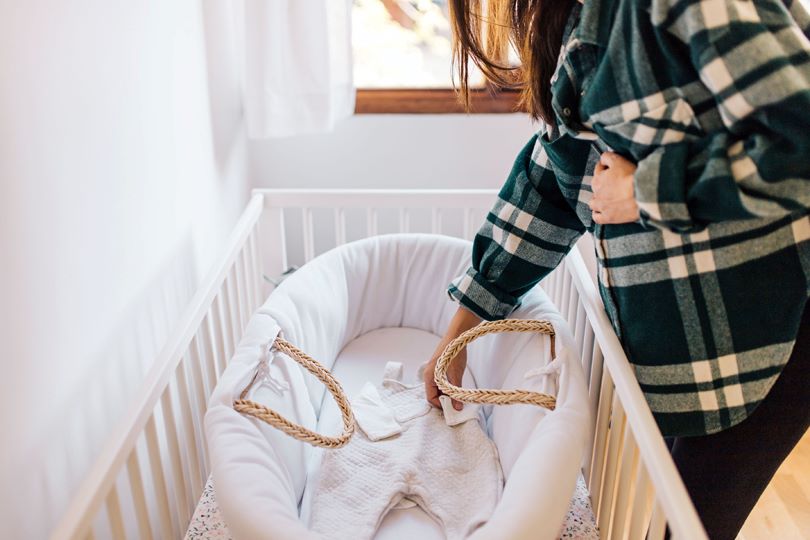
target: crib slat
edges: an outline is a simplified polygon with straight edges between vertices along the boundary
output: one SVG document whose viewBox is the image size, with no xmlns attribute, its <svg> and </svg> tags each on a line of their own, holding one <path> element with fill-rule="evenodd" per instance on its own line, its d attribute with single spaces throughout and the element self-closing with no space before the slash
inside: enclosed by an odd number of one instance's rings
<svg viewBox="0 0 810 540">
<path fill-rule="evenodd" d="M 431 233 L 436 234 L 441 234 L 442 228 L 442 217 L 441 210 L 435 207 L 431 209 Z"/>
<path fill-rule="evenodd" d="M 154 493 L 156 499 L 159 519 L 158 523 L 162 538 L 171 538 L 175 536 L 173 529 L 173 522 L 169 508 L 168 494 L 158 441 L 154 415 L 152 415 L 147 422 L 145 429 L 145 436 L 147 444 L 147 452 L 151 468 L 152 478 Z"/>
<path fill-rule="evenodd" d="M 201 367 L 198 360 L 191 352 L 187 359 L 189 362 L 189 367 L 188 372 L 191 389 L 193 419 L 196 427 L 196 432 L 203 434 L 202 419 L 205 413 L 207 397 L 209 394 L 205 389 L 205 384 Z M 207 454 L 205 444 L 200 445 L 200 456 L 205 470 L 207 470 Z M 207 474 L 202 474 L 203 480 Z"/>
<path fill-rule="evenodd" d="M 554 270 L 541 281 L 540 284 L 542 288 L 548 295 L 552 302 L 556 305 L 556 278 L 558 271 Z"/>
<path fill-rule="evenodd" d="M 593 363 L 594 355 L 594 335 L 593 330 L 587 323 L 587 314 L 584 312 L 584 307 L 580 303 L 580 309 L 583 309 L 583 314 L 581 319 L 582 323 L 581 334 L 582 334 L 581 347 L 581 352 L 583 360 L 583 367 L 585 371 L 586 379 L 589 389 L 591 384 L 591 379 L 594 369 Z"/>
<path fill-rule="evenodd" d="M 191 482 L 191 492 L 196 495 L 202 493 L 202 485 L 204 478 L 201 474 L 202 466 L 199 456 L 197 435 L 203 432 L 195 430 L 191 401 L 192 398 L 188 389 L 187 375 L 185 366 L 186 358 L 179 362 L 176 372 L 176 377 L 178 393 L 178 402 L 180 405 L 181 421 L 184 435 L 184 440 L 191 444 L 184 445 L 184 453 L 188 459 L 188 471 Z"/>
<path fill-rule="evenodd" d="M 236 267 L 237 299 L 237 303 L 239 307 L 240 329 L 240 335 L 244 333 L 251 311 L 249 305 L 249 290 L 248 292 L 249 283 L 247 271 L 246 252 L 244 248 L 240 253 L 235 262 Z"/>
<path fill-rule="evenodd" d="M 376 208 L 369 208 L 366 212 L 367 230 L 367 234 L 369 237 L 378 235 L 378 214 Z"/>
<path fill-rule="evenodd" d="M 552 292 L 551 300 L 553 301 L 555 306 L 559 306 L 558 309 L 562 309 L 563 281 L 567 273 L 563 264 L 565 264 L 565 258 L 563 261 L 554 272 L 554 285 Z M 559 314 L 565 318 L 564 312 Z"/>
<path fill-rule="evenodd" d="M 185 515 L 190 509 L 186 478 L 183 472 L 183 468 L 180 453 L 179 435 L 175 418 L 174 408 L 172 403 L 171 386 L 168 386 L 161 397 L 161 406 L 164 416 L 163 421 L 171 465 L 172 481 L 179 516 Z"/>
<path fill-rule="evenodd" d="M 254 296 L 252 286 L 253 288 L 253 281 L 251 275 L 252 268 L 250 252 L 249 239 L 248 238 L 244 247 L 241 258 L 242 262 L 242 268 L 244 279 L 243 295 L 244 301 L 244 316 L 245 314 L 243 332 L 251 316 L 254 309 L 253 304 L 253 300 Z"/>
<path fill-rule="evenodd" d="M 195 335 L 190 344 L 189 351 L 190 356 L 193 362 L 200 373 L 201 390 L 199 394 L 202 398 L 203 404 L 211 392 L 216 382 L 216 377 L 212 373 L 208 363 L 201 353 L 201 349 L 198 337 L 200 335 Z"/>
<path fill-rule="evenodd" d="M 560 306 L 563 292 L 563 280 L 564 270 L 559 269 L 553 273 L 552 280 L 553 283 L 552 288 L 552 296 L 553 302 L 555 306 Z"/>
<path fill-rule="evenodd" d="M 106 499 L 106 506 L 111 532 L 111 538 L 117 540 L 121 539 L 125 540 L 126 536 L 117 487 L 114 485 Z"/>
<path fill-rule="evenodd" d="M 261 259 L 257 247 L 259 228 L 256 227 L 249 238 L 251 253 L 251 269 L 253 285 L 253 300 L 252 311 L 255 311 L 263 303 L 262 274 L 262 268 Z"/>
<path fill-rule="evenodd" d="M 591 428 L 588 433 L 587 457 L 584 464 L 584 475 L 586 479 L 590 479 L 591 475 L 592 459 L 595 440 L 595 430 L 597 414 L 597 406 L 598 396 L 591 395 L 591 389 L 601 385 L 601 350 L 595 342 L 595 337 L 592 328 L 587 324 L 584 329 L 583 344 L 583 363 L 587 364 L 588 368 L 587 379 L 586 379 L 589 391 L 589 410 L 591 414 L 592 421 Z M 593 377 L 597 377 L 596 381 Z"/>
<path fill-rule="evenodd" d="M 229 346 L 226 350 L 226 357 L 230 357 L 233 353 L 238 337 L 241 333 L 238 327 L 238 316 L 236 312 L 234 284 L 231 270 L 226 278 L 224 283 L 222 296 L 225 315 L 227 319 L 225 327 L 227 331 L 228 341 Z"/>
<path fill-rule="evenodd" d="M 462 236 L 464 239 L 471 240 L 474 234 L 471 230 L 472 228 L 472 210 L 468 208 L 463 210 L 463 229 Z"/>
<path fill-rule="evenodd" d="M 635 496 L 639 464 L 638 455 L 638 449 L 630 428 L 625 431 L 618 484 L 619 488 L 617 492 L 611 528 L 609 537 L 624 540 L 629 526 L 630 506 Z"/>
<path fill-rule="evenodd" d="M 596 449 L 598 429 L 600 390 L 602 386 L 603 368 L 603 353 L 595 337 L 593 335 L 590 340 L 590 346 L 586 348 L 584 354 L 589 360 L 590 372 L 588 380 L 589 400 L 589 409 L 593 423 L 589 436 L 589 458 L 586 463 L 585 470 L 585 475 L 589 480 L 593 478 L 593 468 L 594 464 L 593 459 Z M 592 330 L 588 326 L 588 333 L 592 335 Z"/>
<path fill-rule="evenodd" d="M 569 311 L 568 313 L 569 303 L 569 296 L 572 284 L 571 276 L 568 272 L 564 272 L 562 276 L 562 282 L 561 295 L 556 304 L 562 315 L 565 320 L 568 321 Z"/>
<path fill-rule="evenodd" d="M 257 262 L 254 239 L 255 235 L 255 230 L 248 236 L 246 249 L 247 253 L 246 265 L 246 275 L 248 282 L 248 307 L 251 314 L 259 307 L 258 300 L 259 294 L 256 288 L 257 282 Z"/>
<path fill-rule="evenodd" d="M 231 329 L 231 325 L 230 308 L 228 304 L 228 296 L 227 277 L 225 283 L 223 283 L 219 292 L 215 297 L 214 302 L 218 304 L 220 320 L 220 329 L 224 346 L 224 350 L 225 358 L 229 356 L 233 346 L 233 333 Z"/>
<path fill-rule="evenodd" d="M 654 509 L 651 518 L 649 529 L 647 536 L 647 540 L 663 540 L 666 532 L 666 518 L 663 509 L 658 501 L 656 501 Z"/>
<path fill-rule="evenodd" d="M 581 319 L 585 314 L 584 308 L 580 300 L 578 292 L 574 286 L 571 296 L 573 300 L 571 323 L 571 330 L 574 334 L 577 346 L 581 348 L 577 351 L 581 357 L 582 348 L 581 350 L 582 340 L 582 329 L 580 326 Z"/>
<path fill-rule="evenodd" d="M 552 299 L 554 304 L 558 309 L 562 310 L 562 303 L 564 284 L 564 279 L 567 273 L 562 265 L 565 261 L 563 259 L 563 262 L 554 272 L 555 283 L 554 283 Z M 560 314 L 564 317 L 563 313 Z"/>
<path fill-rule="evenodd" d="M 596 419 L 596 405 L 599 399 L 599 387 L 602 383 L 602 366 L 604 362 L 602 355 L 602 350 L 597 342 L 592 328 L 589 325 L 586 330 L 587 336 L 586 344 L 582 352 L 583 359 L 588 363 L 588 395 L 591 401 L 591 409 L 592 417 Z"/>
<path fill-rule="evenodd" d="M 651 515 L 653 500 L 653 490 L 649 475 L 645 466 L 641 463 L 635 495 L 628 534 L 628 540 L 644 540 Z"/>
<path fill-rule="evenodd" d="M 215 381 L 219 379 L 219 375 L 223 372 L 227 361 L 221 335 L 218 335 L 219 324 L 215 320 L 219 317 L 213 305 L 202 322 L 195 337 L 202 341 L 206 359 L 209 364 L 213 364 L 216 375 Z"/>
<path fill-rule="evenodd" d="M 605 451 L 614 390 L 610 374 L 606 369 L 602 373 L 596 418 L 595 435 L 590 472 L 590 479 L 588 483 L 595 508 L 594 511 L 598 511 L 600 493 L 601 493 L 606 453 Z"/>
<path fill-rule="evenodd" d="M 576 325 L 574 328 L 575 333 L 578 337 L 577 343 L 579 346 L 579 352 L 580 358 L 587 360 L 585 353 L 590 351 L 590 346 L 587 342 L 589 333 L 588 335 L 587 315 L 584 306 L 581 301 L 577 301 L 576 315 L 575 319 Z M 589 362 L 585 361 L 583 367 L 587 382 L 590 376 L 591 367 Z M 590 335 L 593 335 L 591 331 Z"/>
<path fill-rule="evenodd" d="M 311 208 L 302 208 L 302 228 L 303 234 L 304 256 L 305 262 L 308 262 L 313 259 L 315 255 L 314 242 L 313 214 Z"/>
<path fill-rule="evenodd" d="M 232 298 L 234 310 L 234 321 L 237 335 L 242 335 L 245 323 L 244 313 L 244 305 L 242 300 L 243 284 L 243 280 L 240 275 L 241 274 L 239 260 L 239 255 L 237 254 L 232 267 L 230 273 L 233 278 L 231 284 L 233 288 L 233 294 Z"/>
<path fill-rule="evenodd" d="M 408 209 L 404 208 L 399 208 L 399 233 L 408 233 L 410 230 L 410 213 Z"/>
<path fill-rule="evenodd" d="M 271 206 L 264 211 L 265 216 L 262 220 L 262 226 L 259 244 L 260 248 L 259 253 L 262 258 L 262 267 L 271 279 L 275 280 L 281 277 L 282 273 L 289 268 L 289 257 L 287 245 L 285 215 L 285 209 Z"/>
<path fill-rule="evenodd" d="M 608 531 L 607 537 L 610 537 L 609 528 L 612 518 L 613 508 L 618 486 L 617 479 L 618 470 L 622 452 L 622 443 L 626 420 L 625 414 L 617 393 L 614 397 L 608 441 L 604 478 L 597 517 L 599 528 L 603 531 Z"/>
<path fill-rule="evenodd" d="M 334 211 L 336 245 L 340 246 L 346 243 L 346 221 L 345 210 L 342 208 L 336 208 Z"/>
<path fill-rule="evenodd" d="M 572 281 L 567 297 L 567 309 L 566 320 L 571 331 L 574 332 L 576 328 L 576 318 L 578 302 L 578 294 L 575 286 Z"/>
<path fill-rule="evenodd" d="M 572 332 L 576 327 L 576 317 L 578 301 L 578 293 L 575 286 L 574 287 L 573 282 L 567 294 L 567 310 L 566 319 Z"/>
<path fill-rule="evenodd" d="M 149 540 L 153 539 L 152 527 L 148 512 L 138 457 L 137 448 L 131 452 L 127 462 L 128 477 L 130 482 L 131 492 L 140 534 L 139 539 Z"/>
<path fill-rule="evenodd" d="M 210 347 L 210 341 L 207 339 L 201 340 L 200 334 L 196 334 L 192 341 L 192 347 L 196 347 L 199 354 L 200 362 L 206 378 L 206 400 L 211 394 L 218 380 L 220 371 L 219 372 L 213 357 L 213 351 Z M 210 332 L 203 332 L 210 338 Z"/>
<path fill-rule="evenodd" d="M 216 343 L 217 359 L 223 366 L 226 365 L 229 357 L 229 350 L 231 350 L 231 345 L 228 340 L 228 334 L 225 319 L 225 309 L 218 295 L 213 300 L 209 313 L 210 317 L 209 321 L 210 325 L 209 331 L 214 342 Z"/>
</svg>

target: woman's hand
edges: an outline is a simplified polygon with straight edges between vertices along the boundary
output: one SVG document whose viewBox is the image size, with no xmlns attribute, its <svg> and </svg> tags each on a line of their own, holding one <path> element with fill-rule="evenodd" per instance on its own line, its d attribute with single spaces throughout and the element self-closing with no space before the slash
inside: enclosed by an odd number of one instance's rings
<svg viewBox="0 0 810 540">
<path fill-rule="evenodd" d="M 599 162 L 596 166 L 592 183 L 593 196 L 589 204 L 592 211 L 592 220 L 598 224 L 619 224 L 639 221 L 639 209 L 634 194 L 634 174 L 637 166 L 617 153 L 607 152 L 601 155 Z"/>
<path fill-rule="evenodd" d="M 426 366 L 423 373 L 426 397 L 427 401 L 435 407 L 441 408 L 439 397 L 443 395 L 436 384 L 434 377 L 435 366 L 439 358 L 449 343 L 465 331 L 479 324 L 481 320 L 478 316 L 463 307 L 459 307 L 449 325 L 447 330 Z M 466 348 L 460 351 L 457 356 L 453 359 L 447 372 L 449 382 L 460 387 L 466 366 L 467 359 Z M 452 399 L 453 407 L 457 410 L 462 410 L 464 404 Z"/>
</svg>

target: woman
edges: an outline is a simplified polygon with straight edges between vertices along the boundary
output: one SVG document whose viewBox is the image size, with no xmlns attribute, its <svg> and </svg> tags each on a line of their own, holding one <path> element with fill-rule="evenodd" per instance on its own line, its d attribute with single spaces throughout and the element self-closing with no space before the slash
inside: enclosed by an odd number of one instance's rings
<svg viewBox="0 0 810 540">
<path fill-rule="evenodd" d="M 463 94 L 469 57 L 495 82 L 506 86 L 517 77 L 524 88 L 524 105 L 544 126 L 519 155 L 511 173 L 474 242 L 471 269 L 451 285 L 448 293 L 461 304 L 432 360 L 431 369 L 447 342 L 484 319 L 505 318 L 519 305 L 520 297 L 556 267 L 580 235 L 590 231 L 595 239 L 602 299 L 675 461 L 711 538 L 734 538 L 776 469 L 810 425 L 810 310 L 806 309 L 810 279 L 810 43 L 807 38 L 810 16 L 795 0 L 654 0 L 514 0 L 488 1 L 489 25 L 483 25 L 481 0 L 452 0 L 451 5 Z M 520 76 L 502 66 L 510 37 L 523 59 Z M 439 392 L 428 368 L 425 382 L 428 400 L 437 407 Z M 458 385 L 467 360 L 462 356 L 454 365 L 449 379 Z"/>
</svg>

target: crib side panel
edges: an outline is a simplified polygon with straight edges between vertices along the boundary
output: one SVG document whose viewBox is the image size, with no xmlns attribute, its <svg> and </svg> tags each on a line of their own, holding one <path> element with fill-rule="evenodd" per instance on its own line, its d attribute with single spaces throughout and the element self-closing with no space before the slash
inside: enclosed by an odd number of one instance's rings
<svg viewBox="0 0 810 540">
<path fill-rule="evenodd" d="M 575 249 L 554 272 L 541 283 L 559 308 L 574 334 L 575 346 L 580 354 L 588 382 L 590 404 L 594 425 L 583 469 L 602 538 L 621 539 L 662 539 L 668 526 L 674 538 L 703 539 L 707 537 L 636 380 L 633 371 L 609 322 L 592 278 L 580 253 Z"/>
<path fill-rule="evenodd" d="M 139 395 L 118 431 L 109 441 L 51 538 L 56 539 L 100 538 L 178 538 L 184 535 L 210 470 L 203 431 L 203 418 L 208 398 L 231 357 L 251 314 L 259 307 L 263 294 L 261 290 L 263 264 L 258 250 L 261 240 L 257 223 L 263 207 L 260 195 L 252 200 L 239 222 L 218 268 L 213 271 L 196 295 L 169 343 L 154 364 Z"/>
<path fill-rule="evenodd" d="M 491 207 L 497 192 L 493 190 L 293 190 L 262 189 L 254 191 L 263 195 L 265 202 L 265 211 L 262 219 L 261 230 L 266 243 L 263 247 L 263 261 L 269 288 L 283 279 L 284 275 L 326 251 L 349 242 L 381 234 L 404 233 L 432 233 L 471 240 Z"/>
</svg>

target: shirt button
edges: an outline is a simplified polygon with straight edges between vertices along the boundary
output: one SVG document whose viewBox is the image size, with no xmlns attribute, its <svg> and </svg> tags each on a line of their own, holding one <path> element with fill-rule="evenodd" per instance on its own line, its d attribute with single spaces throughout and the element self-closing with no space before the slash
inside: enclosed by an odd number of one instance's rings
<svg viewBox="0 0 810 540">
<path fill-rule="evenodd" d="M 562 114 L 567 117 L 571 115 L 571 112 L 570 108 L 566 107 L 562 110 Z"/>
</svg>

